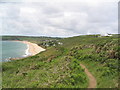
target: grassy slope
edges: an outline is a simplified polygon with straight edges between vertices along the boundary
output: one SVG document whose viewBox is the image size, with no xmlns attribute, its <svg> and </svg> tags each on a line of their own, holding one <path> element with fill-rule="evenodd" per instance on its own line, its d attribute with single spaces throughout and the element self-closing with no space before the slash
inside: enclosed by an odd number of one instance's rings
<svg viewBox="0 0 120 90">
<path fill-rule="evenodd" d="M 66 88 L 71 87 L 71 88 L 86 87 L 88 86 L 88 79 L 85 74 L 83 69 L 81 68 L 79 64 L 82 63 L 86 65 L 96 78 L 97 80 L 97 87 L 117 87 L 118 81 L 117 66 L 117 57 L 111 57 L 111 55 L 109 55 L 111 49 L 116 50 L 118 44 L 117 41 L 118 40 L 117 35 L 115 35 L 111 37 L 97 37 L 93 35 L 94 36 L 81 36 L 68 38 L 64 39 L 60 39 L 60 40 L 63 44 L 62 46 L 50 47 L 44 52 L 35 56 L 30 57 L 20 60 L 9 62 L 3 63 L 3 86 L 4 88 L 8 88 L 12 87 L 13 88 L 20 87 L 24 88 L 25 87 L 64 87 Z M 98 51 L 100 52 L 95 52 Z"/>
<path fill-rule="evenodd" d="M 67 40 L 68 42 L 64 46 L 69 48 L 74 47 L 74 48 L 71 53 L 74 54 L 71 56 L 73 56 L 82 63 L 86 65 L 86 66 L 95 77 L 96 77 L 97 81 L 97 87 L 100 88 L 113 88 L 118 87 L 118 56 L 118 36 L 116 35 L 111 36 L 113 37 L 102 37 L 96 38 L 93 34 L 93 36 L 88 35 L 90 36 L 85 36 L 69 38 Z M 62 41 L 65 42 L 66 40 Z M 72 43 L 73 42 L 75 43 Z M 115 55 L 117 56 L 114 56 Z"/>
<path fill-rule="evenodd" d="M 46 52 L 42 52 L 42 53 L 35 56 L 31 57 L 21 60 L 14 61 L 5 63 L 3 63 L 3 87 L 8 88 L 12 87 L 13 88 L 20 88 L 31 87 L 29 88 L 37 87 L 37 88 L 41 87 L 45 88 L 46 87 L 66 87 L 64 88 L 73 87 L 87 87 L 87 78 L 84 73 L 84 71 L 78 64 L 80 63 L 76 62 L 73 61 L 75 61 L 72 57 L 70 60 L 70 57 L 64 56 L 64 53 L 68 52 L 66 51 L 65 50 L 63 54 L 63 48 L 49 48 Z M 75 76 L 78 75 L 80 76 Z"/>
</svg>

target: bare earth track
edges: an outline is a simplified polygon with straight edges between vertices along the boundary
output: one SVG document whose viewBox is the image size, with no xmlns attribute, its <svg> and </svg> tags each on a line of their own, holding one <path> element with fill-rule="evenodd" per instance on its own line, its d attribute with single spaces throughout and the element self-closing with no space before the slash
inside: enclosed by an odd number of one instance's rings
<svg viewBox="0 0 120 90">
<path fill-rule="evenodd" d="M 96 88 L 96 85 L 97 83 L 95 78 L 88 70 L 83 64 L 80 64 L 81 67 L 85 69 L 85 73 L 86 73 L 89 79 L 89 84 L 88 88 Z"/>
</svg>

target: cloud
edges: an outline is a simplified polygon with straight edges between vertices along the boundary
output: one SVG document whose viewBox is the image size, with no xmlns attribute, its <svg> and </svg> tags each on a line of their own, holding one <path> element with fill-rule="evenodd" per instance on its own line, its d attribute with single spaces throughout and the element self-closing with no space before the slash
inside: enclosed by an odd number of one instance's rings
<svg viewBox="0 0 120 90">
<path fill-rule="evenodd" d="M 117 22 L 118 17 L 117 10 L 117 2 L 116 2 L 113 0 L 110 1 L 112 2 L 106 2 L 102 1 L 100 2 L 97 0 L 95 1 L 97 2 L 92 2 L 85 0 L 85 2 L 60 2 L 48 2 L 50 1 L 42 2 L 20 2 L 14 3 L 16 2 L 11 2 L 11 3 L 6 1 L 5 3 L 0 3 L 0 12 L 0 18 L 2 21 L 2 35 L 28 35 L 43 36 L 41 35 L 48 36 L 53 36 L 66 37 L 78 35 L 87 34 L 97 34 L 102 33 L 100 34 L 107 33 L 118 33 Z"/>
</svg>

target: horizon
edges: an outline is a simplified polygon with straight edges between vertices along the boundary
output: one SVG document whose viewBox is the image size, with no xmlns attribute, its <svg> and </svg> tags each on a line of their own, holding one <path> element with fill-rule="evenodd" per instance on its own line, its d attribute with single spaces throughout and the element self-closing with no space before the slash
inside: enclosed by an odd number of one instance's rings
<svg viewBox="0 0 120 90">
<path fill-rule="evenodd" d="M 118 33 L 114 34 L 109 33 L 105 34 L 104 35 L 102 34 L 88 34 L 90 35 L 86 34 L 87 35 L 83 34 L 85 35 L 79 35 L 66 37 L 61 37 L 49 36 L 39 36 L 27 35 L 0 35 L 0 37 L 7 36 L 12 36 L 25 37 L 44 37 L 57 38 L 67 38 L 80 36 L 84 36 L 89 35 L 87 36 L 92 35 L 96 35 L 107 36 L 108 34 L 113 35 L 120 35 Z"/>
</svg>

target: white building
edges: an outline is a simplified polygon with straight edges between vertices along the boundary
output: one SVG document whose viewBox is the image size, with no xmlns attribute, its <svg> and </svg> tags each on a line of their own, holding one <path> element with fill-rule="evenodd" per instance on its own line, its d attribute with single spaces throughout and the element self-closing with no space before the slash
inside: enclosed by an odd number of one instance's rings
<svg viewBox="0 0 120 90">
<path fill-rule="evenodd" d="M 112 34 L 104 33 L 106 34 L 101 34 L 101 36 L 112 36 Z"/>
</svg>

